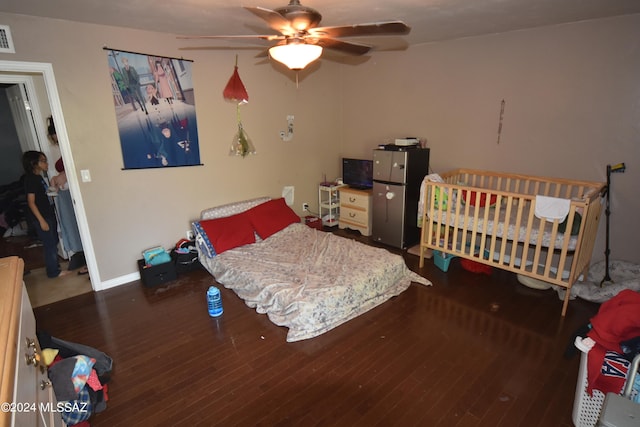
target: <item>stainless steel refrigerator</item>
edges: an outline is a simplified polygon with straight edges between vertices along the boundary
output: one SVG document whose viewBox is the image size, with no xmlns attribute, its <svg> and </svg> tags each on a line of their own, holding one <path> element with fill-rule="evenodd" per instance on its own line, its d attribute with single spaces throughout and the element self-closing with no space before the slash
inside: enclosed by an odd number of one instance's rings
<svg viewBox="0 0 640 427">
<path fill-rule="evenodd" d="M 375 149 L 373 155 L 373 183 L 372 238 L 377 242 L 404 249 L 418 243 L 420 235 L 420 230 L 417 225 L 418 205 L 421 182 L 428 173 L 429 163 L 429 149 L 394 146 L 384 149 Z"/>
</svg>

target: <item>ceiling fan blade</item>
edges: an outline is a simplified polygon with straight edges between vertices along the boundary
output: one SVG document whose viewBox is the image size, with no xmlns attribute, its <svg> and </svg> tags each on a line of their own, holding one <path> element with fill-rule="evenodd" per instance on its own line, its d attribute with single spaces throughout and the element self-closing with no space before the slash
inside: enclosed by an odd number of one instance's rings
<svg viewBox="0 0 640 427">
<path fill-rule="evenodd" d="M 257 16 L 267 22 L 270 27 L 275 30 L 281 33 L 286 35 L 290 35 L 295 33 L 294 29 L 291 26 L 290 21 L 285 18 L 279 13 L 275 11 L 268 9 L 260 7 L 247 7 L 243 7 Z"/>
<path fill-rule="evenodd" d="M 309 34 L 316 36 L 339 37 L 355 37 L 375 35 L 401 35 L 410 33 L 411 28 L 402 21 L 386 21 L 382 22 L 330 27 L 320 27 L 309 29 Z"/>
<path fill-rule="evenodd" d="M 280 40 L 284 39 L 284 36 L 278 35 L 198 35 L 194 36 L 177 36 L 176 39 L 256 39 L 260 39 L 272 41 L 275 40 Z"/>
<path fill-rule="evenodd" d="M 235 46 L 192 46 L 188 47 L 184 47 L 178 48 L 179 50 L 192 51 L 210 50 L 214 51 L 231 51 L 235 52 L 242 51 L 247 51 L 264 50 L 264 46 L 243 46 L 239 47 Z"/>
<path fill-rule="evenodd" d="M 348 54 L 355 55 L 363 55 L 367 53 L 371 50 L 371 46 L 359 43 L 349 42 L 328 38 L 319 38 L 313 43 L 323 47 L 324 48 L 340 51 Z"/>
</svg>

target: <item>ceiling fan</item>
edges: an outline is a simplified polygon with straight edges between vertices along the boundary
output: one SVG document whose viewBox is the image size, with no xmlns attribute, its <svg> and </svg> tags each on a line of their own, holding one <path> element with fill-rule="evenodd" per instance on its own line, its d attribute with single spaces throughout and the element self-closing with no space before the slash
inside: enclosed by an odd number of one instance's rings
<svg viewBox="0 0 640 427">
<path fill-rule="evenodd" d="M 221 35 L 199 36 L 179 36 L 180 39 L 246 39 L 255 38 L 278 42 L 269 49 L 269 55 L 274 59 L 282 63 L 292 70 L 300 70 L 320 57 L 324 48 L 330 49 L 353 55 L 365 55 L 373 46 L 350 41 L 338 40 L 344 37 L 354 37 L 388 35 L 402 35 L 410 33 L 410 27 L 401 21 L 386 21 L 351 25 L 327 27 L 319 27 L 322 16 L 318 11 L 310 7 L 301 5 L 299 0 L 290 0 L 287 6 L 277 8 L 273 10 L 260 7 L 243 7 L 267 22 L 270 27 L 280 33 L 280 35 Z"/>
</svg>

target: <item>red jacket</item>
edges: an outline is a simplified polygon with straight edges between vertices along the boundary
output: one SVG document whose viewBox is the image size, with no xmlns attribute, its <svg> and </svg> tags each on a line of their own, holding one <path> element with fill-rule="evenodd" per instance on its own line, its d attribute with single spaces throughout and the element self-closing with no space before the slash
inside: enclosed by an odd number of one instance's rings
<svg viewBox="0 0 640 427">
<path fill-rule="evenodd" d="M 590 320 L 592 328 L 587 335 L 597 343 L 588 353 L 587 376 L 588 386 L 587 390 L 590 395 L 594 387 L 604 393 L 610 392 L 619 393 L 624 385 L 625 378 L 620 376 L 620 371 L 624 370 L 625 377 L 628 369 L 628 361 L 625 370 L 622 362 L 618 365 L 615 357 L 610 360 L 615 360 L 614 365 L 603 367 L 606 351 L 621 353 L 620 343 L 640 336 L 640 293 L 626 289 L 601 305 L 597 315 Z"/>
</svg>

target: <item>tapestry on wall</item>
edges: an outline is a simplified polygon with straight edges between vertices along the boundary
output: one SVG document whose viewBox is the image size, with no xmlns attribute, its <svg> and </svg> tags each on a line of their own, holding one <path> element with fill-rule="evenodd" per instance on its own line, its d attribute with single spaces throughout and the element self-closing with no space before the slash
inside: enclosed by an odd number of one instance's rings
<svg viewBox="0 0 640 427">
<path fill-rule="evenodd" d="M 200 160 L 195 107 L 195 101 L 191 70 L 192 62 L 188 60 L 147 55 L 105 48 L 111 80 L 113 98 L 124 164 L 124 169 L 137 169 L 200 165 Z"/>
</svg>

